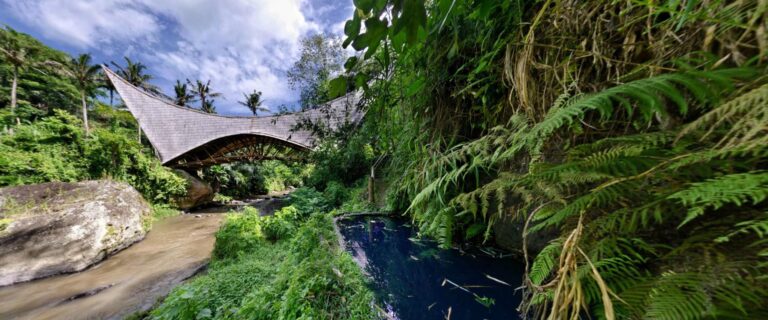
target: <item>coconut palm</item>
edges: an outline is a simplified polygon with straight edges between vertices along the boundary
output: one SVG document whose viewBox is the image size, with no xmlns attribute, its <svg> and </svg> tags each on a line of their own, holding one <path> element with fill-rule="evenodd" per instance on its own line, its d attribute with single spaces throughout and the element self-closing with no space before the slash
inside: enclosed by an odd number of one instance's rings
<svg viewBox="0 0 768 320">
<path fill-rule="evenodd" d="M 80 92 L 81 96 L 83 121 L 86 134 L 90 133 L 88 119 L 86 98 L 92 95 L 98 84 L 100 79 L 100 66 L 91 64 L 91 58 L 90 54 L 82 54 L 77 57 L 72 59 L 68 64 L 64 64 L 62 71 L 72 78 Z"/>
<path fill-rule="evenodd" d="M 112 64 L 116 69 L 116 73 L 128 82 L 135 86 L 143 89 L 148 92 L 156 94 L 160 92 L 158 87 L 150 83 L 150 82 L 154 77 L 146 72 L 147 66 L 139 62 L 133 62 L 129 57 L 124 57 L 126 64 L 124 68 L 113 61 Z"/>
<path fill-rule="evenodd" d="M 253 114 L 255 116 L 257 116 L 258 111 L 269 111 L 268 108 L 262 106 L 263 101 L 261 98 L 263 92 L 254 90 L 251 94 L 244 93 L 245 101 L 239 101 L 240 104 L 247 107 Z"/>
<path fill-rule="evenodd" d="M 210 84 L 210 80 L 204 83 L 198 79 L 194 84 L 187 78 L 187 83 L 192 87 L 191 92 L 195 95 L 200 102 L 201 110 L 205 112 L 211 113 L 215 113 L 215 108 L 213 105 L 213 100 L 208 99 L 221 96 L 221 93 L 215 92 L 211 92 Z"/>
<path fill-rule="evenodd" d="M 185 106 L 194 99 L 194 95 L 189 91 L 186 83 L 181 83 L 178 79 L 174 87 L 174 91 L 176 96 L 175 99 L 175 103 L 180 106 Z"/>
<path fill-rule="evenodd" d="M 215 107 L 213 104 L 215 100 L 213 99 L 212 99 L 204 102 L 201 106 L 201 110 L 204 112 L 214 114 L 216 113 Z"/>
<path fill-rule="evenodd" d="M 109 92 L 110 102 L 110 106 L 114 108 L 113 100 L 116 89 L 110 79 L 104 74 L 103 74 L 101 79 L 102 83 L 101 82 L 101 87 L 105 89 Z"/>
<path fill-rule="evenodd" d="M 5 29 L 0 29 L 0 52 L 5 60 L 13 66 L 13 76 L 11 88 L 11 109 L 15 110 L 17 103 L 17 92 L 19 73 L 31 62 L 28 58 L 29 52 L 30 49 L 23 47 L 19 42 L 19 33 L 6 25 Z"/>
</svg>

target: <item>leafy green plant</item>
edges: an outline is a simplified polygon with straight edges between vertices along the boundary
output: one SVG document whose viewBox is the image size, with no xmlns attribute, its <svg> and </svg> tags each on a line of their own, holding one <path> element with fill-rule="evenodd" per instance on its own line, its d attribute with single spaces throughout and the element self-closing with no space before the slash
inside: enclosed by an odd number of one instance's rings
<svg viewBox="0 0 768 320">
<path fill-rule="evenodd" d="M 273 241 L 289 238 L 294 233 L 300 218 L 297 209 L 292 206 L 288 206 L 280 209 L 272 216 L 266 216 L 262 217 L 260 226 L 263 234 L 266 239 Z"/>
<path fill-rule="evenodd" d="M 223 319 L 376 319 L 376 313 L 372 307 L 373 295 L 366 286 L 361 271 L 349 255 L 337 247 L 331 219 L 326 215 L 315 215 L 304 223 L 296 208 L 285 207 L 273 217 L 259 217 L 255 209 L 247 209 L 243 215 L 231 214 L 218 234 L 215 252 L 216 256 L 207 273 L 176 289 L 149 316 L 153 319 L 213 318 Z M 265 241 L 259 231 L 264 221 L 277 220 L 297 223 L 297 231 L 277 241 Z"/>
<path fill-rule="evenodd" d="M 291 193 L 289 200 L 290 205 L 296 208 L 300 216 L 307 217 L 314 213 L 318 213 L 327 211 L 331 209 L 331 205 L 330 204 L 323 194 L 313 188 L 306 187 L 302 187 Z"/>
<path fill-rule="evenodd" d="M 766 189 L 766 136 L 765 46 L 761 47 L 766 8 L 754 2 L 712 1 L 600 2 L 596 1 L 412 1 L 355 2 L 355 12 L 345 27 L 346 43 L 366 53 L 348 61 L 346 80 L 363 79 L 368 119 L 378 150 L 387 154 L 387 173 L 392 180 L 392 206 L 408 213 L 423 232 L 448 245 L 460 238 L 493 240 L 494 226 L 502 221 L 520 225 L 524 239 L 559 234 L 535 257 L 524 249 L 528 270 L 522 316 L 555 319 L 576 318 L 587 314 L 600 318 L 658 318 L 676 319 L 765 317 L 766 284 L 764 276 Z M 746 52 L 736 59 L 734 52 Z"/>
<path fill-rule="evenodd" d="M 45 117 L 31 123 L 19 125 L 14 128 L 14 135 L 0 135 L 0 165 L 0 185 L 12 185 L 58 181 L 70 182 L 88 179 L 109 178 L 127 182 L 139 191 L 149 201 L 155 203 L 166 203 L 172 198 L 186 193 L 185 181 L 160 164 L 153 156 L 145 154 L 142 149 L 129 134 L 130 131 L 120 128 L 107 129 L 95 127 L 90 137 L 86 137 L 78 119 L 64 111 L 56 110 L 53 116 Z"/>
<path fill-rule="evenodd" d="M 262 241 L 263 237 L 261 229 L 261 218 L 257 209 L 250 207 L 245 207 L 241 213 L 229 213 L 225 222 L 216 235 L 216 241 L 212 256 L 217 259 L 225 259 L 238 257 L 255 247 Z"/>
</svg>

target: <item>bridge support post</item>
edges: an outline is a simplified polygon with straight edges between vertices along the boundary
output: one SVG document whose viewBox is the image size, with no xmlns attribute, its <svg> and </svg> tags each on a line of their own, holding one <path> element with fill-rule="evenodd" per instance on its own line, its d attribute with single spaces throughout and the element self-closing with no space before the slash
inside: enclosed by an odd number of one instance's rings
<svg viewBox="0 0 768 320">
<path fill-rule="evenodd" d="M 375 166 L 371 166 L 370 174 L 368 182 L 368 201 L 371 203 L 375 203 Z"/>
</svg>

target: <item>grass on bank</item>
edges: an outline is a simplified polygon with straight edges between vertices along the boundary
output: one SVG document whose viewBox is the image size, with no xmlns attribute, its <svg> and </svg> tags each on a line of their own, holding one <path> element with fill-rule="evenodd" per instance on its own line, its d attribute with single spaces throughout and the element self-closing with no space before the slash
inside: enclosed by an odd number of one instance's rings
<svg viewBox="0 0 768 320">
<path fill-rule="evenodd" d="M 338 247 L 330 216 L 316 209 L 328 207 L 319 191 L 300 189 L 293 196 L 293 204 L 280 210 L 272 217 L 261 217 L 256 209 L 248 208 L 241 214 L 230 214 L 217 234 L 212 262 L 207 273 L 174 290 L 150 315 L 150 319 L 376 319 L 373 303 L 373 294 L 366 286 L 363 274 L 349 255 Z"/>
</svg>

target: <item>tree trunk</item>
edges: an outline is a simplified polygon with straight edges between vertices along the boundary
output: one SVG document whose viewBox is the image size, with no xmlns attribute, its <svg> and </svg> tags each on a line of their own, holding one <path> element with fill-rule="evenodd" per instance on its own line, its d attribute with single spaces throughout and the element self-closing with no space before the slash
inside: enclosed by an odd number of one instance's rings
<svg viewBox="0 0 768 320">
<path fill-rule="evenodd" d="M 11 106 L 12 112 L 16 110 L 15 109 L 17 104 L 17 94 L 18 72 L 18 66 L 14 66 L 13 73 L 13 77 L 11 91 Z"/>
<path fill-rule="evenodd" d="M 114 108 L 113 102 L 114 90 L 109 90 L 110 94 L 110 107 Z"/>
<path fill-rule="evenodd" d="M 85 92 L 81 92 L 82 109 L 82 113 L 85 131 L 87 136 L 90 133 L 89 128 L 88 119 L 87 108 Z"/>
</svg>

